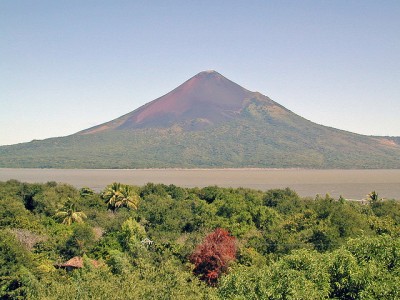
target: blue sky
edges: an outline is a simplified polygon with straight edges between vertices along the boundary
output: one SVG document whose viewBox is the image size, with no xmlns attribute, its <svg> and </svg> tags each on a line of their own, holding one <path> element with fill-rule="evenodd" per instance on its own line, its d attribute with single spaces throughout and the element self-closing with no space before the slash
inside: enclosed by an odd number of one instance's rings
<svg viewBox="0 0 400 300">
<path fill-rule="evenodd" d="M 296 113 L 317 123 L 363 134 L 400 136 L 400 1 L 266 1 L 221 1 L 215 0 L 189 1 L 87 1 L 62 0 L 41 1 L 1 0 L 0 5 L 0 145 L 10 144 L 51 137 L 68 135 L 120 116 L 168 92 L 200 71 L 212 69 L 250 90 L 261 92 Z"/>
</svg>

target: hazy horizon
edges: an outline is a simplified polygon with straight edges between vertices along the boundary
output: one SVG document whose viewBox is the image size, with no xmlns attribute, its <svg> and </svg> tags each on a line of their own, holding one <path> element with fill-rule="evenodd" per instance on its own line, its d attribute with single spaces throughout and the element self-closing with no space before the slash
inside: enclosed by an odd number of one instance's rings
<svg viewBox="0 0 400 300">
<path fill-rule="evenodd" d="M 7 0 L 0 3 L 0 105 L 0 145 L 14 144 L 39 139 L 69 135 L 123 115 L 167 93 L 199 72 L 212 69 L 247 89 L 260 92 L 297 114 L 316 123 L 365 135 L 400 136 L 400 120 L 397 115 L 400 110 L 400 38 L 400 1 L 303 1 L 299 2 L 279 1 L 205 1 L 199 2 L 171 1 L 165 2 L 105 1 L 100 3 L 75 1 L 15 1 Z"/>
</svg>

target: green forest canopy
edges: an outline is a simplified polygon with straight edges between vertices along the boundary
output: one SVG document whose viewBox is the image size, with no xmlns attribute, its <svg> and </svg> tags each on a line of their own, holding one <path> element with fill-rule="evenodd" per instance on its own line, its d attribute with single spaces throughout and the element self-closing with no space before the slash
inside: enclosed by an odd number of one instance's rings
<svg viewBox="0 0 400 300">
<path fill-rule="evenodd" d="M 371 193 L 371 201 L 365 205 L 329 197 L 301 198 L 291 189 L 275 189 L 264 192 L 250 189 L 221 188 L 214 186 L 202 188 L 182 188 L 174 185 L 150 184 L 139 187 L 113 183 L 100 194 L 88 188 L 77 189 L 69 185 L 52 182 L 44 184 L 29 184 L 11 180 L 0 184 L 0 299 L 396 299 L 400 298 L 400 203 L 395 200 L 380 200 L 377 194 Z M 203 276 L 196 271 L 206 254 L 208 263 L 216 257 L 224 258 L 224 250 L 219 243 L 225 243 L 229 249 L 229 260 L 224 261 L 212 285 L 200 280 Z M 72 257 L 83 257 L 83 267 L 69 271 L 60 266 Z"/>
</svg>

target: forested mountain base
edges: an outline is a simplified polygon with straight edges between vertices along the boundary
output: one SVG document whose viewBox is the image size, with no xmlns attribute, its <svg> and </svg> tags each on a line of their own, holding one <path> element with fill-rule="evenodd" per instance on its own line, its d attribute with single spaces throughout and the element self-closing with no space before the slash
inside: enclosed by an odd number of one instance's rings
<svg viewBox="0 0 400 300">
<path fill-rule="evenodd" d="M 393 200 L 381 201 L 376 193 L 371 193 L 369 204 L 361 204 L 329 197 L 301 198 L 291 189 L 278 189 L 265 192 L 247 189 L 229 189 L 212 186 L 200 189 L 150 184 L 140 187 L 113 183 L 100 194 L 86 188 L 78 190 L 69 185 L 50 182 L 43 184 L 29 184 L 11 180 L 0 184 L 0 299 L 400 299 L 400 202 Z M 74 257 L 76 262 L 82 257 L 81 264 L 64 263 Z"/>
<path fill-rule="evenodd" d="M 294 117 L 297 121 L 296 127 L 271 120 L 267 124 L 261 120 L 243 119 L 229 122 L 219 126 L 197 131 L 185 131 L 179 126 L 167 129 L 150 128 L 131 131 L 125 130 L 88 135 L 74 135 L 0 147 L 0 168 L 52 168 L 109 169 L 168 168 L 300 168 L 333 169 L 400 169 L 400 145 L 393 143 L 386 144 L 387 138 L 368 137 L 316 125 L 299 117 Z"/>
</svg>

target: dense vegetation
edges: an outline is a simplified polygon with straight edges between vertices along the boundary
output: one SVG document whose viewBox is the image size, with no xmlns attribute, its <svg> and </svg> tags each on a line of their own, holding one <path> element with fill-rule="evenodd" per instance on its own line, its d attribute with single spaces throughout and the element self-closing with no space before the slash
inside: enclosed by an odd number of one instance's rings
<svg viewBox="0 0 400 300">
<path fill-rule="evenodd" d="M 116 130 L 108 132 L 84 135 L 77 134 L 65 137 L 54 138 L 9 146 L 0 146 L 0 167 L 32 168 L 153 168 L 176 167 L 190 168 L 197 167 L 203 168 L 216 167 L 261 167 L 284 168 L 296 167 L 305 168 L 389 168 L 400 168 L 400 145 L 396 139 L 363 136 L 318 125 L 304 119 L 290 112 L 283 114 L 272 113 L 261 104 L 257 105 L 252 103 L 234 120 L 199 130 L 189 131 L 180 123 L 168 128 L 153 128 L 129 130 Z"/>
<path fill-rule="evenodd" d="M 86 187 L 78 190 L 69 185 L 50 182 L 43 184 L 28 184 L 13 180 L 0 183 L 0 299 L 400 299 L 400 202 L 393 200 L 381 201 L 376 193 L 371 193 L 370 202 L 364 205 L 330 197 L 301 198 L 291 189 L 278 189 L 265 192 L 246 189 L 230 189 L 211 186 L 202 189 L 150 184 L 141 187 L 112 184 L 101 193 L 96 193 Z M 68 271 L 60 265 L 74 256 L 83 257 L 83 267 Z"/>
</svg>

